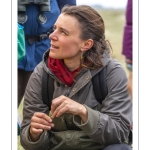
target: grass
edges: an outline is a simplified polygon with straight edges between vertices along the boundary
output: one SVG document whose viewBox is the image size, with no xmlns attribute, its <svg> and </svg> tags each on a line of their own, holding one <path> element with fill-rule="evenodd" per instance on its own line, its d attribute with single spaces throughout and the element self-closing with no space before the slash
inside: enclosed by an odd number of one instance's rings
<svg viewBox="0 0 150 150">
<path fill-rule="evenodd" d="M 103 9 L 105 10 L 98 10 L 98 11 L 102 17 L 104 21 L 105 25 L 105 35 L 106 39 L 108 39 L 112 46 L 113 50 L 112 57 L 117 59 L 123 66 L 128 76 L 128 72 L 125 65 L 124 56 L 121 54 L 122 50 L 123 31 L 125 20 L 125 10 L 107 10 Z M 22 120 L 22 113 L 23 101 L 22 101 L 18 109 L 20 116 Z M 20 144 L 20 138 L 18 135 L 18 150 L 24 150 Z"/>
<path fill-rule="evenodd" d="M 105 35 L 106 39 L 108 39 L 111 44 L 112 48 L 113 48 L 113 52 L 112 57 L 117 59 L 123 66 L 127 74 L 128 74 L 127 70 L 126 69 L 124 58 L 124 56 L 122 54 L 122 49 L 123 33 L 125 21 L 125 10 L 109 10 L 103 9 L 105 10 L 100 10 L 98 11 L 102 17 L 104 21 L 105 25 Z"/>
<path fill-rule="evenodd" d="M 18 111 L 19 114 L 20 116 L 21 121 L 23 117 L 22 118 L 22 114 L 23 102 L 23 98 L 19 106 Z M 20 141 L 20 136 L 18 136 L 18 142 L 17 140 L 18 144 L 18 150 L 23 150 L 25 149 L 21 146 Z"/>
</svg>

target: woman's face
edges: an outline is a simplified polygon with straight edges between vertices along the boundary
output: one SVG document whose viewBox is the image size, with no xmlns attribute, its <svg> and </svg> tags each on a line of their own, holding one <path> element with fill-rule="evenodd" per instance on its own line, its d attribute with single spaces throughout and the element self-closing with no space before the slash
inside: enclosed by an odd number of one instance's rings
<svg viewBox="0 0 150 150">
<path fill-rule="evenodd" d="M 54 32 L 50 34 L 49 38 L 50 38 L 51 41 L 50 46 L 51 44 L 50 50 L 50 54 L 49 52 L 50 57 L 56 59 L 73 60 L 80 59 L 81 54 L 81 50 L 80 50 L 82 46 L 84 41 L 80 39 L 80 35 L 81 31 L 80 30 L 78 21 L 73 17 L 68 15 L 62 14 L 58 17 L 58 18 L 55 24 L 54 25 Z"/>
</svg>

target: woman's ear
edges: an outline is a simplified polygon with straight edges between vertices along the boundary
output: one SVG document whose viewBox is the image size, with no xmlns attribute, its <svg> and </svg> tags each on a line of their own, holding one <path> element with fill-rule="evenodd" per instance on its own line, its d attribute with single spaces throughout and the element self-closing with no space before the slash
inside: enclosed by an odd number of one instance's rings
<svg viewBox="0 0 150 150">
<path fill-rule="evenodd" d="M 81 51 L 86 51 L 90 49 L 93 45 L 94 41 L 91 39 L 87 39 L 89 40 L 86 40 L 83 44 L 81 48 Z"/>
</svg>

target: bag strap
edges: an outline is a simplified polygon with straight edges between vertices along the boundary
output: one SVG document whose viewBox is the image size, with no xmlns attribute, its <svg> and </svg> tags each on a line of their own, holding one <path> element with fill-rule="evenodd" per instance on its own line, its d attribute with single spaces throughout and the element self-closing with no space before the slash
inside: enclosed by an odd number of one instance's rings
<svg viewBox="0 0 150 150">
<path fill-rule="evenodd" d="M 108 93 L 107 85 L 106 80 L 106 76 L 107 66 L 103 68 L 99 73 L 94 76 L 92 80 L 93 84 L 93 88 L 94 90 L 95 96 L 99 103 L 102 104 L 103 99 L 104 100 Z"/>
<path fill-rule="evenodd" d="M 54 84 L 54 81 L 44 69 L 43 68 L 42 83 L 42 97 L 44 104 L 46 104 L 49 108 L 50 109 L 52 99 L 53 99 Z"/>
</svg>

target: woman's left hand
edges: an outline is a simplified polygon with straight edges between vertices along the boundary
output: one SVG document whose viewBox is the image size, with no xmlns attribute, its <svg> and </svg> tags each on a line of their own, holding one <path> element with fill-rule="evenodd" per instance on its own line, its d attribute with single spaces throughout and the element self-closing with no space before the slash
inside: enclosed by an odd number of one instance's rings
<svg viewBox="0 0 150 150">
<path fill-rule="evenodd" d="M 58 117 L 65 113 L 70 113 L 75 115 L 79 115 L 84 123 L 87 121 L 88 116 L 87 111 L 85 106 L 63 95 L 60 96 L 52 100 L 51 111 L 52 116 L 50 117 L 53 118 Z"/>
</svg>

